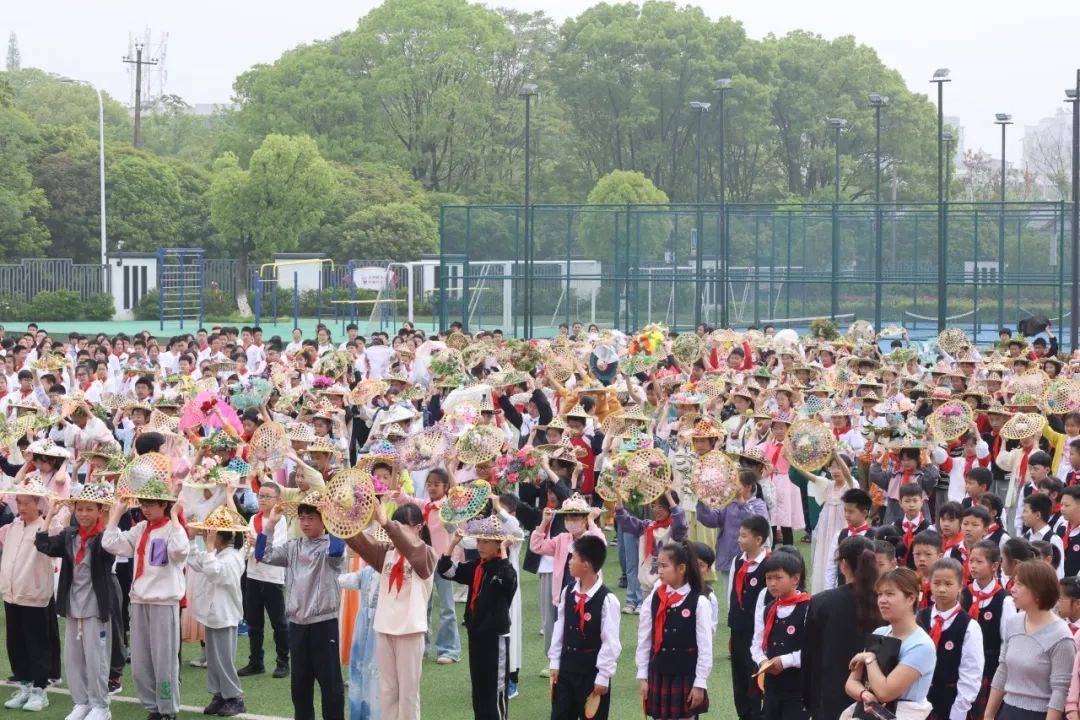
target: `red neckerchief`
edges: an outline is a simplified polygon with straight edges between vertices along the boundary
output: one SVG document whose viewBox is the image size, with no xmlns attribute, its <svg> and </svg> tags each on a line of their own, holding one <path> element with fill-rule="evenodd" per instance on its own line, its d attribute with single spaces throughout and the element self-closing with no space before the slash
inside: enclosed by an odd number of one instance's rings
<svg viewBox="0 0 1080 720">
<path fill-rule="evenodd" d="M 1027 469 L 1029 456 L 1034 448 L 1028 448 L 1023 450 L 1023 454 L 1020 462 L 1018 474 L 1019 482 L 1023 483 L 1025 478 Z"/>
<path fill-rule="evenodd" d="M 958 615 L 961 609 L 958 604 L 946 615 L 938 615 L 933 618 L 933 624 L 930 632 L 930 636 L 936 648 L 940 640 L 944 624 Z"/>
<path fill-rule="evenodd" d="M 1001 435 L 996 431 L 992 433 L 993 437 L 992 450 L 992 456 L 995 462 L 998 454 L 1000 450 L 1001 442 Z"/>
<path fill-rule="evenodd" d="M 849 537 L 865 534 L 870 528 L 870 524 L 864 522 L 862 525 L 856 527 L 848 526 L 847 528 L 849 532 Z"/>
<path fill-rule="evenodd" d="M 911 477 L 914 470 L 908 469 L 904 469 L 902 472 L 901 486 L 907 485 L 912 482 Z"/>
<path fill-rule="evenodd" d="M 980 605 L 983 601 L 989 600 L 994 597 L 1001 588 L 999 581 L 995 578 L 993 583 L 988 591 L 982 592 L 977 589 L 974 581 L 967 587 L 973 599 L 969 611 L 969 616 L 973 619 L 977 619 L 979 615 Z"/>
<path fill-rule="evenodd" d="M 81 389 L 84 393 L 88 391 L 95 381 L 96 380 L 92 379 L 81 384 Z"/>
<path fill-rule="evenodd" d="M 778 598 L 771 604 L 766 616 L 761 647 L 763 651 L 767 650 L 768 641 L 776 619 L 779 607 L 788 607 L 807 602 L 811 599 L 809 594 L 805 593 L 796 593 L 786 598 Z"/>
<path fill-rule="evenodd" d="M 439 509 L 439 506 L 434 502 L 429 501 L 424 505 L 423 512 L 423 522 L 426 526 L 428 524 L 431 513 Z"/>
<path fill-rule="evenodd" d="M 975 455 L 971 455 L 969 456 L 965 455 L 964 477 L 966 477 L 970 472 L 976 459 L 977 459 Z"/>
<path fill-rule="evenodd" d="M 395 585 L 398 596 L 403 588 L 405 576 L 404 571 L 405 556 L 400 554 L 398 558 L 392 567 L 388 577 L 388 590 L 395 589 Z"/>
<path fill-rule="evenodd" d="M 103 524 L 100 519 L 97 524 L 88 530 L 84 530 L 80 525 L 78 528 L 79 546 L 75 556 L 75 566 L 82 562 L 89 540 L 101 533 L 103 530 Z"/>
<path fill-rule="evenodd" d="M 257 534 L 262 533 L 263 529 L 263 513 L 260 511 L 254 515 L 252 519 L 254 528 Z"/>
<path fill-rule="evenodd" d="M 646 557 L 652 557 L 655 543 L 655 531 L 660 528 L 669 528 L 672 522 L 670 515 L 665 521 L 653 521 L 648 524 L 645 529 L 645 551 Z"/>
<path fill-rule="evenodd" d="M 1061 507 L 1060 503 L 1053 503 L 1052 508 L 1052 512 L 1055 514 L 1060 514 L 1061 508 Z"/>
<path fill-rule="evenodd" d="M 1080 524 L 1074 525 L 1070 523 L 1067 523 L 1065 538 L 1071 537 L 1073 533 L 1080 529 Z"/>
<path fill-rule="evenodd" d="M 911 551 L 915 530 L 923 522 L 923 516 L 921 512 L 915 521 L 909 520 L 905 517 L 902 522 L 903 532 L 903 541 L 905 548 L 904 562 L 906 563 L 908 555 Z"/>
<path fill-rule="evenodd" d="M 1002 528 L 999 523 L 993 523 L 988 527 L 987 532 L 987 537 L 992 535 Z"/>
<path fill-rule="evenodd" d="M 470 612 L 474 611 L 477 599 L 480 591 L 484 573 L 484 567 L 487 562 L 487 559 L 480 559 L 477 564 L 473 576 L 471 597 L 469 601 L 469 608 Z"/>
<path fill-rule="evenodd" d="M 33 389 L 31 388 L 30 390 L 24 391 L 20 389 L 19 391 L 21 399 L 25 399 L 25 398 L 33 393 Z"/>
<path fill-rule="evenodd" d="M 164 517 L 156 521 L 146 521 L 146 527 L 139 540 L 137 551 L 137 561 L 134 579 L 138 579 L 144 571 L 145 553 L 146 548 L 151 532 L 164 526 L 170 522 L 170 517 Z"/>
<path fill-rule="evenodd" d="M 930 603 L 931 592 L 929 583 L 923 583 L 922 586 L 921 596 L 919 605 L 919 609 L 923 609 L 929 607 Z"/>
<path fill-rule="evenodd" d="M 737 572 L 735 580 L 735 584 L 736 598 L 740 608 L 743 608 L 742 592 L 745 584 L 746 576 L 749 573 L 751 565 L 757 566 L 758 561 L 745 558 L 743 563 Z M 770 553 L 766 552 L 766 559 Z"/>
<path fill-rule="evenodd" d="M 666 584 L 661 584 L 656 591 L 660 601 L 653 619 L 653 639 L 652 648 L 654 656 L 659 651 L 663 641 L 663 631 L 666 620 L 667 610 L 682 600 L 684 596 L 673 591 L 669 592 Z"/>
<path fill-rule="evenodd" d="M 954 546 L 961 545 L 963 540 L 962 531 L 944 542 L 942 549 L 943 554 L 951 550 Z"/>
<path fill-rule="evenodd" d="M 584 592 L 574 592 L 576 601 L 575 604 L 575 609 L 578 619 L 579 631 L 584 635 L 586 622 L 585 615 L 585 606 L 588 599 L 588 594 Z"/>
<path fill-rule="evenodd" d="M 850 425 L 843 428 L 838 429 L 834 426 L 832 429 L 835 439 L 839 440 L 841 435 L 847 433 L 850 429 Z"/>
<path fill-rule="evenodd" d="M 1006 591 L 1011 593 L 1014 583 L 1014 578 L 1010 577 L 1008 581 L 1005 586 Z"/>
</svg>

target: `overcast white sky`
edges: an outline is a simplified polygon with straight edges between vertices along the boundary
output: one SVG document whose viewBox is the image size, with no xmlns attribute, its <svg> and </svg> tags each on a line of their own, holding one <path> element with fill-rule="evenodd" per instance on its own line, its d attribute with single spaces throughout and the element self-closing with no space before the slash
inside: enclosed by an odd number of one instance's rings
<svg viewBox="0 0 1080 720">
<path fill-rule="evenodd" d="M 726 14 L 742 22 L 751 38 L 801 28 L 832 37 L 848 33 L 876 49 L 885 63 L 898 69 L 914 91 L 930 92 L 928 80 L 936 67 L 950 67 L 954 80 L 946 89 L 945 114 L 959 116 L 970 147 L 981 146 L 998 156 L 999 133 L 993 124 L 994 112 L 1011 112 L 1018 125 L 1007 148 L 1010 158 L 1019 158 L 1019 139 L 1024 124 L 1031 124 L 1063 107 L 1064 88 L 1073 83 L 1080 63 L 1080 3 L 1073 0 L 979 1 L 904 0 L 887 4 L 870 0 L 731 0 L 698 2 L 712 18 Z M 185 0 L 181 2 L 151 2 L 147 0 L 39 0 L 35 2 L 1 1 L 0 43 L 13 31 L 17 33 L 24 64 L 96 83 L 121 100 L 129 95 L 125 67 L 120 61 L 125 52 L 129 31 L 168 32 L 168 90 L 192 103 L 228 101 L 234 76 L 256 63 L 273 61 L 286 49 L 348 29 L 377 2 L 333 0 Z M 575 15 L 593 3 L 588 0 L 504 0 L 487 3 L 530 10 L 543 9 L 558 19 Z"/>
</svg>

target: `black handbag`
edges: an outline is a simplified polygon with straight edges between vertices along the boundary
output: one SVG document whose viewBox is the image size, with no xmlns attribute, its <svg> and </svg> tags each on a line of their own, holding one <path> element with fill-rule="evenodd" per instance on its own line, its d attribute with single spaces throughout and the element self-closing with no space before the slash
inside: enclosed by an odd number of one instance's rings
<svg viewBox="0 0 1080 720">
<path fill-rule="evenodd" d="M 873 652 L 882 673 L 887 676 L 898 666 L 899 660 L 901 641 L 897 638 L 885 635 L 869 634 L 865 637 L 864 650 Z M 862 720 L 895 720 L 896 701 L 885 704 L 879 703 L 871 703 L 868 711 L 861 701 L 857 701 L 853 717 Z"/>
</svg>

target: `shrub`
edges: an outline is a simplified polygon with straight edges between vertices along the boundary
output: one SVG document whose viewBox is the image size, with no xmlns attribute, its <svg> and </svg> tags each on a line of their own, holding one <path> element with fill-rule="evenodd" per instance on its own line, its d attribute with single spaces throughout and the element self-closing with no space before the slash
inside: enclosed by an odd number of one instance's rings
<svg viewBox="0 0 1080 720">
<path fill-rule="evenodd" d="M 136 320 L 145 321 L 159 320 L 159 299 L 158 290 L 155 288 L 146 293 L 138 305 L 133 308 L 133 315 Z"/>
<path fill-rule="evenodd" d="M 81 298 L 77 292 L 69 290 L 39 292 L 29 303 L 28 313 L 36 322 L 45 321 L 78 320 L 81 313 Z"/>
<path fill-rule="evenodd" d="M 4 322 L 27 321 L 27 303 L 21 298 L 8 294 L 4 294 L 0 296 L 0 322 Z"/>
<path fill-rule="evenodd" d="M 115 312 L 114 298 L 110 294 L 96 293 L 88 296 L 82 303 L 81 319 L 91 321 L 106 321 L 111 320 Z"/>
</svg>

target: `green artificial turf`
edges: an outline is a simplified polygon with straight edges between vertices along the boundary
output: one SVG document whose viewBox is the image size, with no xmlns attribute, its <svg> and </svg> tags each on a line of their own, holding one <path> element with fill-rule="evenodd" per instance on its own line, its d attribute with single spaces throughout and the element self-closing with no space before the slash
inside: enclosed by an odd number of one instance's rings
<svg viewBox="0 0 1080 720">
<path fill-rule="evenodd" d="M 550 712 L 549 681 L 538 674 L 547 665 L 537 606 L 537 576 L 524 571 L 521 578 L 523 597 L 523 665 L 520 677 L 519 696 L 510 701 L 510 716 L 535 720 L 547 717 Z M 472 717 L 467 660 L 443 667 L 431 661 L 424 661 L 422 681 L 422 717 L 443 720 L 466 720 Z M 621 623 L 622 652 L 611 689 L 612 701 L 610 717 L 614 720 L 623 720 L 642 717 L 635 673 L 634 658 L 638 617 L 623 615 Z M 240 679 L 249 713 L 267 716 L 293 717 L 288 678 L 275 680 L 268 674 Z M 709 684 L 711 707 L 708 717 L 726 719 L 735 717 L 730 688 L 730 664 L 727 652 L 728 634 L 724 619 L 726 602 L 721 602 L 721 621 L 714 641 L 714 665 Z M 190 667 L 187 662 L 198 654 L 197 646 L 186 643 L 183 649 L 181 704 L 200 707 L 210 700 L 205 685 L 205 670 Z M 36 717 L 62 720 L 73 706 L 68 695 L 50 694 L 51 706 Z M 612 541 L 605 569 L 605 583 L 622 599 L 625 591 L 617 588 L 619 569 L 616 547 Z M 113 717 L 119 720 L 142 720 L 147 714 L 136 704 L 113 702 Z M 129 666 L 124 675 L 122 696 L 135 696 Z M 241 636 L 236 659 L 242 666 L 247 660 L 248 640 Z M 5 678 L 11 674 L 6 651 L 0 658 L 0 677 Z M 0 709 L 4 718 L 31 717 L 30 713 Z M 800 551 L 809 559 L 809 545 L 799 544 Z M 272 657 L 272 636 L 267 626 L 267 644 Z M 465 633 L 462 628 L 463 658 L 467 657 Z M 202 713 L 181 713 L 181 717 L 200 717 Z M 718 580 L 713 586 L 722 594 L 725 590 Z M 462 605 L 458 603 L 458 618 L 462 616 Z M 348 678 L 348 668 L 343 668 L 343 678 Z M 3 699 L 10 693 L 5 689 Z"/>
</svg>

